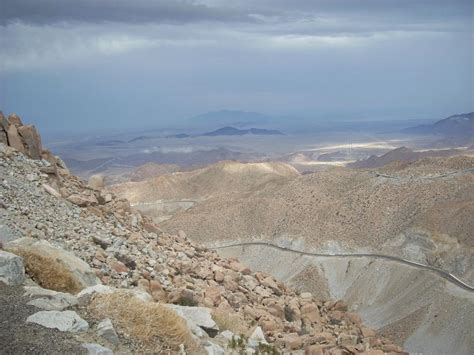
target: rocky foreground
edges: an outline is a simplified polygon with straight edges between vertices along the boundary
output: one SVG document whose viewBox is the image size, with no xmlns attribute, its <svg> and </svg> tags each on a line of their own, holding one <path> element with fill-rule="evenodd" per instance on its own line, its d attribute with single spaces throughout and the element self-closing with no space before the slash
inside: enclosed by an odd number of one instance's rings
<svg viewBox="0 0 474 355">
<path fill-rule="evenodd" d="M 403 349 L 363 325 L 359 316 L 349 311 L 342 301 L 319 301 L 310 293 L 298 293 L 263 272 L 254 272 L 235 259 L 222 258 L 215 252 L 191 243 L 183 232 L 173 235 L 164 233 L 148 218 L 133 210 L 128 202 L 103 189 L 103 182 L 97 177 L 86 184 L 69 172 L 61 160 L 42 148 L 39 136 L 33 126 L 24 126 L 14 114 L 7 119 L 0 114 L 0 307 L 2 314 L 0 341 L 6 353 L 27 353 L 46 351 L 58 353 L 71 352 L 95 354 L 128 353 L 133 352 L 207 354 L 242 353 L 368 354 L 403 353 Z"/>
</svg>

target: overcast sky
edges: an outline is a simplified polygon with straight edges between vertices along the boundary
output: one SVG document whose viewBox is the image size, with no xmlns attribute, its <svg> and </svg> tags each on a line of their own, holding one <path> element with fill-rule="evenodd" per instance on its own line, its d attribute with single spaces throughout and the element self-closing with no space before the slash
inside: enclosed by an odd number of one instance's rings
<svg viewBox="0 0 474 355">
<path fill-rule="evenodd" d="M 227 109 L 254 111 L 275 115 L 289 115 L 322 119 L 348 118 L 352 119 L 439 118 L 456 113 L 474 111 L 473 104 L 473 0 L 467 0 L 226 0 L 153 0 L 1 0 L 0 6 L 0 108 L 7 113 L 15 112 L 46 130 L 85 130 L 90 128 L 172 126 L 174 122 L 208 111 Z"/>
</svg>

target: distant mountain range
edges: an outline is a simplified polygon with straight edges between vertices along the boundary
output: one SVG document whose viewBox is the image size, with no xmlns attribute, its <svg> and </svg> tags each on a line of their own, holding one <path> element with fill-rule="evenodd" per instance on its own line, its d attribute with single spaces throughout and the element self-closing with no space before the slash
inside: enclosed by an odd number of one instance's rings
<svg viewBox="0 0 474 355">
<path fill-rule="evenodd" d="M 254 128 L 246 129 L 239 129 L 232 127 L 224 127 L 210 132 L 208 132 L 200 135 L 203 136 L 239 136 L 251 134 L 256 135 L 283 135 L 283 133 L 277 130 L 271 130 Z"/>
<path fill-rule="evenodd" d="M 425 134 L 438 134 L 448 136 L 474 136 L 474 112 L 469 113 L 460 114 L 454 115 L 449 117 L 438 121 L 433 124 L 427 125 L 422 125 L 405 129 L 404 132 L 406 133 Z"/>
<path fill-rule="evenodd" d="M 272 117 L 260 113 L 232 110 L 222 110 L 218 111 L 214 111 L 198 115 L 189 119 L 190 124 L 195 124 L 211 126 L 231 126 L 243 128 L 244 127 L 255 126 L 269 123 L 272 121 Z"/>
</svg>

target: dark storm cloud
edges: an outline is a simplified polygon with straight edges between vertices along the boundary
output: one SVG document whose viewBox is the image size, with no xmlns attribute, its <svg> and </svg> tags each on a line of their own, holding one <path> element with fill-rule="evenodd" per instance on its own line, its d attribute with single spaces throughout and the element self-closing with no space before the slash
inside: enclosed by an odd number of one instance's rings
<svg viewBox="0 0 474 355">
<path fill-rule="evenodd" d="M 62 22 L 80 22 L 93 23 L 112 22 L 135 23 L 184 23 L 204 21 L 252 21 L 250 17 L 246 16 L 244 11 L 235 9 L 211 7 L 190 1 L 162 0 L 76 0 L 69 1 L 62 0 L 2 0 L 0 15 L 0 21 L 3 25 L 13 22 L 21 22 L 41 25 Z"/>
<path fill-rule="evenodd" d="M 370 19 L 369 22 L 379 22 L 388 25 L 414 25 L 429 22 L 433 23 L 451 21 L 463 18 L 472 20 L 473 12 L 473 0 L 290 0 L 181 0 L 76 0 L 72 1 L 62 0 L 1 0 L 0 23 L 4 25 L 13 22 L 21 22 L 33 24 L 52 24 L 60 22 L 79 22 L 94 23 L 111 22 L 134 23 L 188 23 L 204 21 L 235 22 L 259 22 L 271 17 L 285 21 L 298 19 L 302 20 L 322 16 L 356 17 L 360 19 Z"/>
</svg>

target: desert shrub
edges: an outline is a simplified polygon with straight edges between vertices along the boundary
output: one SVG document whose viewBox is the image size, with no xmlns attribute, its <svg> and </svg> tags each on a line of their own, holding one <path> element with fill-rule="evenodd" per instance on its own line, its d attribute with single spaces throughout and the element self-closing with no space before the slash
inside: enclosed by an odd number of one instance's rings
<svg viewBox="0 0 474 355">
<path fill-rule="evenodd" d="M 259 343 L 258 347 L 255 353 L 255 355 L 279 355 L 280 353 L 277 348 L 273 345 L 261 343 Z"/>
<path fill-rule="evenodd" d="M 213 319 L 216 323 L 221 331 L 228 330 L 236 334 L 246 334 L 249 330 L 245 324 L 244 319 L 238 314 L 231 311 L 226 311 L 219 309 L 214 309 L 211 314 Z"/>
<path fill-rule="evenodd" d="M 177 315 L 174 311 L 159 303 L 147 302 L 141 300 L 133 296 L 130 292 L 124 291 L 120 291 L 109 294 L 96 295 L 89 306 L 90 313 L 99 318 L 110 318 L 120 333 L 127 334 L 137 341 L 143 344 L 147 351 L 159 353 L 168 350 L 178 350 L 180 344 L 184 344 L 189 353 L 199 353 L 198 345 L 195 343 L 184 319 Z"/>
<path fill-rule="evenodd" d="M 198 306 L 198 302 L 192 298 L 185 297 L 181 297 L 175 302 L 174 303 L 181 306 L 187 306 L 194 307 Z"/>
<path fill-rule="evenodd" d="M 24 262 L 26 273 L 37 283 L 44 288 L 62 292 L 66 292 L 74 294 L 82 290 L 82 286 L 68 269 L 60 262 L 51 258 L 44 257 L 21 249 L 13 249 L 12 252 L 22 257 Z"/>
<path fill-rule="evenodd" d="M 295 320 L 295 314 L 293 310 L 287 305 L 285 305 L 284 310 L 285 319 L 289 322 L 291 322 Z"/>
</svg>

